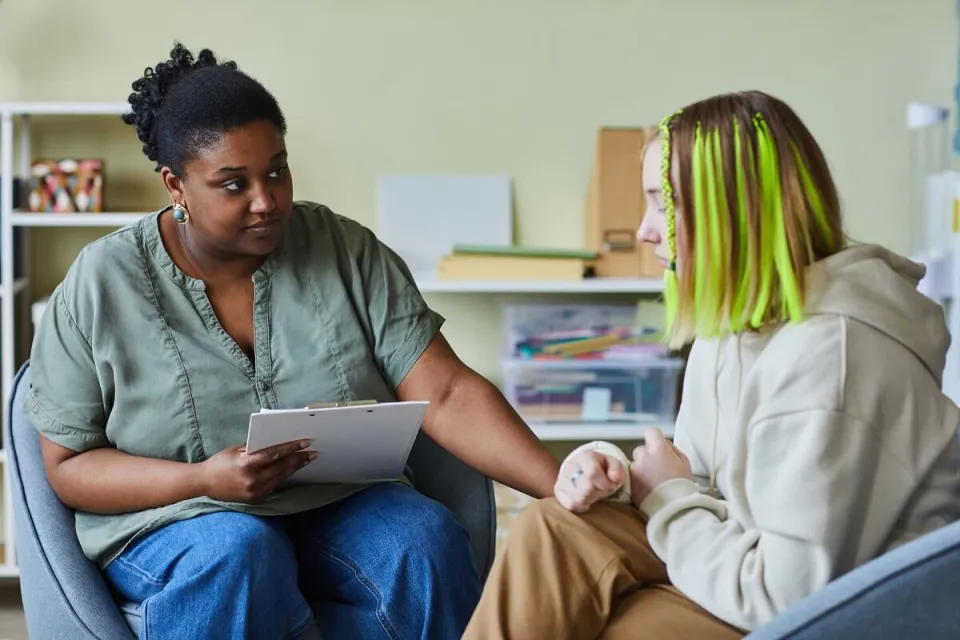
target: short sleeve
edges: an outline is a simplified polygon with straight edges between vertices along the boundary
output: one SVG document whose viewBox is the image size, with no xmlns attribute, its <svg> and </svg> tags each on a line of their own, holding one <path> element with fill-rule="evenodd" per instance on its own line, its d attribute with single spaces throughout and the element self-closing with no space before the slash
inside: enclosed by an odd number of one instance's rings
<svg viewBox="0 0 960 640">
<path fill-rule="evenodd" d="M 444 322 L 444 318 L 429 307 L 419 291 L 405 262 L 370 231 L 364 228 L 364 237 L 359 261 L 368 307 L 374 344 L 375 357 L 385 376 L 395 390 L 431 342 Z"/>
<path fill-rule="evenodd" d="M 30 371 L 31 387 L 25 399 L 25 411 L 39 433 L 55 443 L 78 452 L 109 446 L 105 428 L 105 413 L 102 394 L 90 344 L 81 331 L 67 306 L 62 284 L 53 294 L 41 319 L 32 345 Z"/>
</svg>

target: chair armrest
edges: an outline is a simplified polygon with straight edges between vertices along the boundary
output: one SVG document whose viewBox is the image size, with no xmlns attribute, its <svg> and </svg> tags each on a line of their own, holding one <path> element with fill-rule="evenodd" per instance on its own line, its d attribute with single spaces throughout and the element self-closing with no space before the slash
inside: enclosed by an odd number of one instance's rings
<svg viewBox="0 0 960 640">
<path fill-rule="evenodd" d="M 23 411 L 23 401 L 29 386 L 29 373 L 26 363 L 13 381 L 7 408 L 9 417 L 5 426 L 6 461 L 14 512 L 17 558 L 20 571 L 20 589 L 30 637 L 64 640 L 92 640 L 98 638 L 133 639 L 133 634 L 121 615 L 97 566 L 84 556 L 76 535 L 73 513 L 61 503 L 47 481 L 40 451 L 38 434 Z"/>
<path fill-rule="evenodd" d="M 773 621 L 748 636 L 749 640 L 808 640 L 830 638 L 869 638 L 873 640 L 890 640 L 904 638 L 960 638 L 960 609 L 956 600 L 960 591 L 960 521 L 942 528 L 895 549 L 837 579 Z"/>
</svg>

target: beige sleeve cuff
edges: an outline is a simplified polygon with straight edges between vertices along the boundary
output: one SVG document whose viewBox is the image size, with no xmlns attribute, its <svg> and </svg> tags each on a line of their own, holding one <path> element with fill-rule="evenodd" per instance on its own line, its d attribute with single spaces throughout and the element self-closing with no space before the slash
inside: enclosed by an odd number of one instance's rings
<svg viewBox="0 0 960 640">
<path fill-rule="evenodd" d="M 607 501 L 626 503 L 631 502 L 630 493 L 630 460 L 620 448 L 610 443 L 601 441 L 594 441 L 583 445 L 574 450 L 563 462 L 564 466 L 573 457 L 585 451 L 594 451 L 603 455 L 615 461 L 621 465 L 623 469 L 623 481 L 620 486 L 616 491 L 606 498 Z"/>
<path fill-rule="evenodd" d="M 655 488 L 639 505 L 639 510 L 650 519 L 670 503 L 687 496 L 701 493 L 697 484 L 693 481 L 683 478 L 675 478 L 662 483 Z"/>
</svg>

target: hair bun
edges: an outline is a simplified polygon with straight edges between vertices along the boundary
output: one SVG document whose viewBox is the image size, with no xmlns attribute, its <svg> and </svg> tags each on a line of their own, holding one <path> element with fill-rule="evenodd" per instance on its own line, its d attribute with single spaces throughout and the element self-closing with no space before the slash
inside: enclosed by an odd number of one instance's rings
<svg viewBox="0 0 960 640">
<path fill-rule="evenodd" d="M 122 116 L 123 122 L 135 126 L 139 140 L 143 143 L 143 152 L 152 161 L 158 161 L 158 152 L 156 134 L 156 123 L 166 97 L 171 89 L 183 77 L 194 70 L 206 67 L 218 66 L 218 62 L 213 52 L 208 49 L 201 49 L 196 58 L 183 44 L 176 42 L 168 60 L 159 63 L 153 68 L 145 68 L 143 76 L 132 83 L 133 92 L 128 96 L 128 101 L 131 106 L 131 112 Z M 236 67 L 235 63 L 225 63 L 225 66 Z"/>
</svg>

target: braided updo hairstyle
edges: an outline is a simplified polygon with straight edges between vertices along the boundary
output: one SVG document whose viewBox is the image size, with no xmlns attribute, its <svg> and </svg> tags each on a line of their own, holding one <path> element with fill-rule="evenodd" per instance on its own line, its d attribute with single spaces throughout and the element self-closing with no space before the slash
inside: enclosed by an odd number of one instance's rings
<svg viewBox="0 0 960 640">
<path fill-rule="evenodd" d="M 156 164 L 157 171 L 166 166 L 176 175 L 183 177 L 184 164 L 197 156 L 200 151 L 216 144 L 222 133 L 263 119 L 276 126 L 281 135 L 286 134 L 286 122 L 277 101 L 259 82 L 242 72 L 234 61 L 219 61 L 209 49 L 202 49 L 196 57 L 180 43 L 176 43 L 170 54 L 170 59 L 144 71 L 144 75 L 132 83 L 133 92 L 128 99 L 132 110 L 123 116 L 123 121 L 135 127 L 145 155 Z"/>
</svg>

